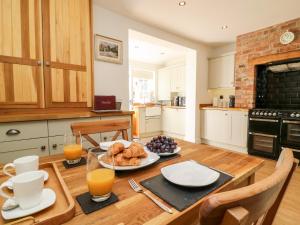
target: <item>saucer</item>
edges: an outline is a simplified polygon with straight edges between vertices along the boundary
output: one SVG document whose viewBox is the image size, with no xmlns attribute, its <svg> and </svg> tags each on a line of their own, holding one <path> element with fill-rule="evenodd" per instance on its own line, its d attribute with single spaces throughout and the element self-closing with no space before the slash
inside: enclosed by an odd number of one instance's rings
<svg viewBox="0 0 300 225">
<path fill-rule="evenodd" d="M 2 217 L 6 220 L 16 219 L 22 217 L 28 216 L 43 210 L 49 207 L 54 204 L 56 200 L 56 196 L 55 192 L 51 189 L 45 188 L 42 192 L 42 199 L 40 204 L 36 206 L 29 209 L 26 209 L 24 210 L 19 207 L 16 208 L 8 211 L 5 211 L 1 210 Z"/>
<path fill-rule="evenodd" d="M 9 190 L 13 190 L 13 185 L 12 178 L 8 179 L 8 180 L 4 182 L 4 184 Z M 47 181 L 49 177 L 49 175 L 47 171 L 43 170 L 38 170 L 44 173 L 44 181 Z"/>
</svg>

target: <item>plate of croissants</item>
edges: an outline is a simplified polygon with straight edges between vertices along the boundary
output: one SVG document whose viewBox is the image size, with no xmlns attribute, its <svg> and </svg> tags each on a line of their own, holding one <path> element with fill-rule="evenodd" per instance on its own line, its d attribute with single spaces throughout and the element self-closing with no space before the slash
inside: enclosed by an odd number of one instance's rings
<svg viewBox="0 0 300 225">
<path fill-rule="evenodd" d="M 113 162 L 114 159 L 114 169 L 118 171 L 119 170 L 133 170 L 145 167 L 150 165 L 156 162 L 160 157 L 155 153 L 145 150 L 143 145 L 135 142 L 131 142 L 130 146 L 126 147 L 122 142 L 115 141 L 109 148 L 106 154 L 99 158 L 99 163 L 104 167 L 108 168 L 112 168 Z"/>
</svg>

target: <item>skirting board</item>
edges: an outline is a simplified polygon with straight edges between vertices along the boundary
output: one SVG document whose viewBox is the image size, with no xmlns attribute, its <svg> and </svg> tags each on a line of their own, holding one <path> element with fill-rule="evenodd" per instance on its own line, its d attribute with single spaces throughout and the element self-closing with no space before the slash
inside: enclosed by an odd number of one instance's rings
<svg viewBox="0 0 300 225">
<path fill-rule="evenodd" d="M 232 145 L 216 142 L 205 139 L 202 138 L 201 140 L 201 144 L 202 143 L 209 145 L 218 147 L 231 150 L 236 151 L 242 153 L 248 154 L 247 151 L 247 147 L 243 147 Z"/>
<path fill-rule="evenodd" d="M 179 139 L 184 140 L 185 140 L 185 136 L 183 135 L 173 133 L 169 132 L 163 132 L 163 135 L 168 136 Z"/>
</svg>

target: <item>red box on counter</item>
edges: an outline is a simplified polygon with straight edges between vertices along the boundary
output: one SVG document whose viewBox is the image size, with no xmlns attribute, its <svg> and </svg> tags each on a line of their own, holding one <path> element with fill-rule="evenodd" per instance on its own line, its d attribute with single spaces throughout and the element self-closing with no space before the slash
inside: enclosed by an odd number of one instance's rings
<svg viewBox="0 0 300 225">
<path fill-rule="evenodd" d="M 94 96 L 94 110 L 115 110 L 116 108 L 116 96 Z"/>
</svg>

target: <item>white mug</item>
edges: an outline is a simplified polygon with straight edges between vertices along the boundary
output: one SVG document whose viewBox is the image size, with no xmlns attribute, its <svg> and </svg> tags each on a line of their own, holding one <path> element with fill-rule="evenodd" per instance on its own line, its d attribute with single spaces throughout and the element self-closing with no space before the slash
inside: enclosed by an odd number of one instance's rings
<svg viewBox="0 0 300 225">
<path fill-rule="evenodd" d="M 28 209 L 38 205 L 41 201 L 41 198 L 44 185 L 44 174 L 40 171 L 29 171 L 31 172 L 26 172 L 13 177 L 12 179 L 13 183 L 13 186 L 14 196 L 10 196 L 5 193 L 4 194 L 3 188 L 7 187 L 6 183 L 1 184 L 0 189 L 0 195 L 5 198 L 8 199 L 12 199 L 23 209 Z"/>
<path fill-rule="evenodd" d="M 13 161 L 13 163 L 9 163 L 4 166 L 3 169 L 3 173 L 11 177 L 14 175 L 12 174 L 7 171 L 9 167 L 15 168 L 16 172 L 16 175 L 18 175 L 22 173 L 30 171 L 34 171 L 38 170 L 39 166 L 39 157 L 35 155 L 31 155 L 33 156 L 27 156 L 19 158 Z"/>
</svg>

